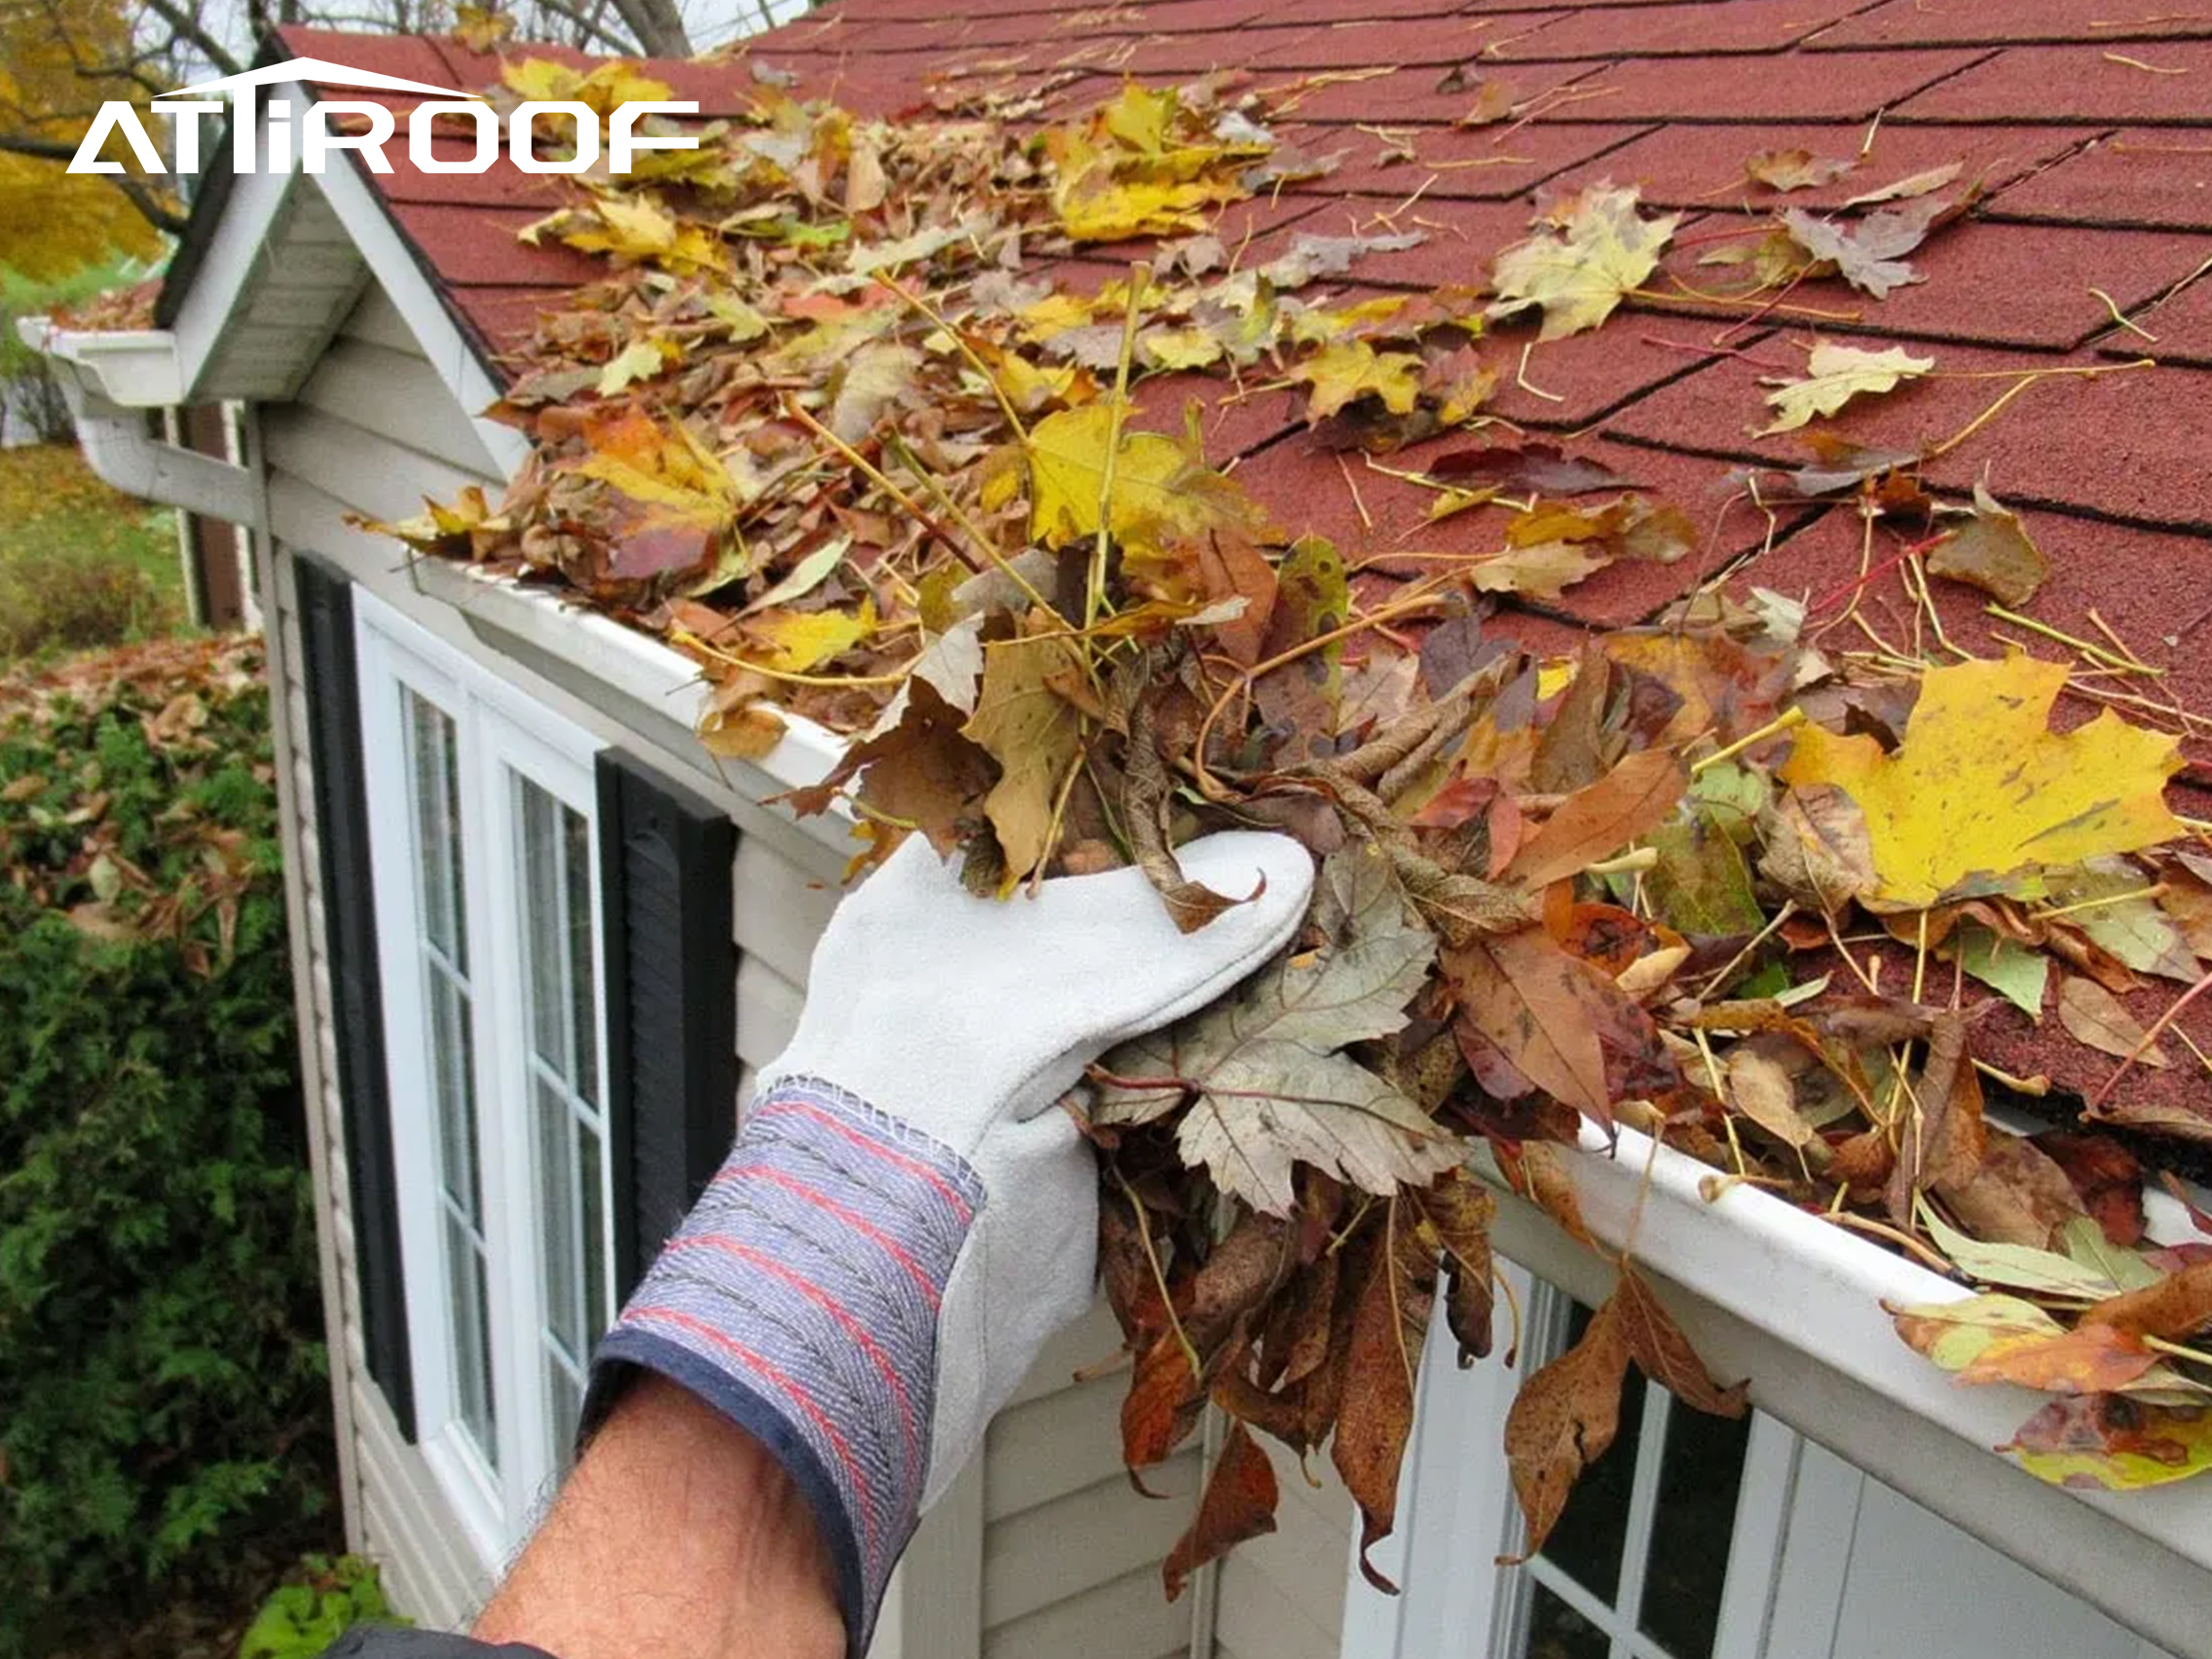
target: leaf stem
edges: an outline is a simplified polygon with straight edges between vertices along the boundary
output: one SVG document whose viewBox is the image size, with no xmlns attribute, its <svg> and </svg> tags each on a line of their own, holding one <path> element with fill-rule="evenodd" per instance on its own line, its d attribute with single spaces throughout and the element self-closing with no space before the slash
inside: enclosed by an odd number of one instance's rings
<svg viewBox="0 0 2212 1659">
<path fill-rule="evenodd" d="M 1734 742 L 1692 763 L 1688 769 L 1691 777 L 1696 777 L 1711 767 L 1730 759 L 1766 739 L 1776 736 L 1804 722 L 1806 716 L 1802 707 L 1793 705 L 1780 716 Z"/>
<path fill-rule="evenodd" d="M 1112 501 L 1118 468 L 1119 449 L 1127 404 L 1127 386 L 1142 301 L 1150 282 L 1153 268 L 1145 261 L 1132 262 L 1128 302 L 1125 311 L 1113 395 L 1109 403 L 1109 423 L 1098 507 L 1098 525 L 1086 585 L 1085 619 L 1087 627 L 1093 625 L 1104 603 L 1109 549 L 1112 535 Z"/>
</svg>

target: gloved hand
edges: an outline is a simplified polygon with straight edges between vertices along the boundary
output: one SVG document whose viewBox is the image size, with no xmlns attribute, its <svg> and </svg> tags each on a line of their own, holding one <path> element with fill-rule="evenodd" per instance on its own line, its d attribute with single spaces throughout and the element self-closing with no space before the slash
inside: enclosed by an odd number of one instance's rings
<svg viewBox="0 0 2212 1659">
<path fill-rule="evenodd" d="M 994 902 L 971 896 L 917 834 L 836 910 L 814 954 L 808 995 L 793 1044 L 761 1076 L 728 1161 L 645 1278 L 597 1354 L 586 1424 L 600 1420 L 627 1367 L 645 1366 L 691 1389 L 770 1448 L 808 1500 L 836 1563 L 853 1655 L 865 1650 L 887 1578 L 923 1510 L 950 1483 L 1048 1336 L 1086 1309 L 1094 1278 L 1096 1200 L 1094 1161 L 1058 1099 L 1106 1048 L 1210 1003 L 1279 949 L 1297 929 L 1313 882 L 1310 857 L 1288 836 L 1230 831 L 1182 848 L 1184 873 L 1230 897 L 1259 895 L 1184 937 L 1136 868 L 1046 882 L 1036 897 Z"/>
</svg>

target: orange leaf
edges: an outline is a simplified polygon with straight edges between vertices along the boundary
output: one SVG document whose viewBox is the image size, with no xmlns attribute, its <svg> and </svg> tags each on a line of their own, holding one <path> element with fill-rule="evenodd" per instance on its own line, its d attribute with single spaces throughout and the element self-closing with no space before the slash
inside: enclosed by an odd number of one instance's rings
<svg viewBox="0 0 2212 1659">
<path fill-rule="evenodd" d="M 1646 1283 L 1631 1270 L 1624 1268 L 1610 1303 L 1618 1306 L 1625 1342 L 1643 1374 L 1697 1410 L 1719 1416 L 1740 1419 L 1748 1408 L 1744 1384 L 1724 1388 L 1714 1382 L 1677 1323 Z"/>
<path fill-rule="evenodd" d="M 2188 1335 L 2212 1321 L 2212 1262 L 2201 1262 L 2184 1268 L 2154 1284 L 2099 1302 L 2081 1316 L 2083 1327 L 2107 1326 L 2132 1334 L 2170 1339 Z"/>
<path fill-rule="evenodd" d="M 1412 1217 L 1393 1199 L 1353 1315 L 1346 1351 L 1344 1388 L 1331 1454 L 1334 1464 L 1359 1506 L 1361 1517 L 1360 1566 L 1369 1582 L 1387 1594 L 1396 1589 L 1370 1564 L 1368 1551 L 1393 1529 L 1399 1470 L 1412 1425 L 1416 1380 L 1436 1283 L 1436 1256 L 1419 1244 Z"/>
<path fill-rule="evenodd" d="M 1275 1530 L 1274 1511 L 1278 1500 L 1277 1481 L 1270 1458 L 1241 1423 L 1232 1423 L 1205 1488 L 1196 1517 L 1162 1564 L 1162 1580 L 1169 1601 L 1178 1599 L 1191 1572 L 1237 1544 Z"/>
<path fill-rule="evenodd" d="M 1615 853 L 1667 819 L 1686 785 L 1687 775 L 1677 757 L 1663 750 L 1645 750 L 1627 756 L 1613 769 L 1567 798 L 1540 829 L 1523 842 L 1505 870 L 1505 878 L 1532 888 L 1578 873 L 1590 865 Z"/>
<path fill-rule="evenodd" d="M 1626 1001 L 1602 972 L 1563 951 L 1541 929 L 1532 928 L 1506 935 L 1479 939 L 1442 952 L 1442 967 L 1459 996 L 1456 1021 L 1463 1049 L 1470 1035 L 1495 1048 L 1530 1083 L 1609 1126 L 1611 1116 L 1599 1023 L 1606 991 Z"/>
<path fill-rule="evenodd" d="M 2157 1355 L 2144 1346 L 2136 1334 L 2112 1325 L 2083 1323 L 2080 1328 L 2054 1336 L 1993 1341 L 1979 1355 L 1957 1373 L 1960 1382 L 1972 1383 L 2007 1382 L 2057 1394 L 2090 1394 L 2123 1389 L 2157 1364 Z"/>
</svg>

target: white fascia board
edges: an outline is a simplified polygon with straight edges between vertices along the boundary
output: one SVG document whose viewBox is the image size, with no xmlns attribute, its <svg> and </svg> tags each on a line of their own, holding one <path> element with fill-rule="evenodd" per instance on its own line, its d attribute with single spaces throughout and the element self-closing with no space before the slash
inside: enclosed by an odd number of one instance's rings
<svg viewBox="0 0 2212 1659">
<path fill-rule="evenodd" d="M 255 529 L 261 524 L 260 498 L 254 474 L 242 465 L 183 448 L 153 435 L 146 412 L 172 407 L 179 400 L 175 339 L 166 331 L 71 333 L 41 316 L 18 319 L 18 337 L 49 359 L 71 413 L 80 448 L 95 475 L 126 495 Z"/>
<path fill-rule="evenodd" d="M 384 203 L 351 160 L 341 160 L 313 176 L 376 279 L 409 326 L 440 378 L 467 415 L 488 452 L 510 478 L 522 469 L 532 451 L 528 439 L 513 427 L 483 418 L 482 414 L 501 393 L 394 223 Z"/>
<path fill-rule="evenodd" d="M 1585 1124 L 1582 1156 L 1569 1161 L 1584 1219 L 1595 1237 L 1683 1293 L 1666 1298 L 1711 1369 L 1724 1382 L 1749 1379 L 1752 1403 L 2179 1655 L 2212 1651 L 2212 1478 L 2129 1493 L 2074 1491 L 2043 1484 L 1995 1452 L 2048 1396 L 2009 1385 L 1963 1386 L 1901 1342 L 1882 1307 L 1957 1301 L 1967 1288 L 1747 1184 L 1729 1184 L 1710 1202 L 1702 1193 L 1716 1171 L 1627 1128 L 1609 1157 L 1602 1132 Z M 1494 1237 L 1497 1249 L 1594 1305 L 1607 1293 L 1614 1270 L 1525 1199 L 1503 1193 Z M 2162 1203 L 2152 1206 L 2155 1233 L 2179 1212 Z"/>
</svg>

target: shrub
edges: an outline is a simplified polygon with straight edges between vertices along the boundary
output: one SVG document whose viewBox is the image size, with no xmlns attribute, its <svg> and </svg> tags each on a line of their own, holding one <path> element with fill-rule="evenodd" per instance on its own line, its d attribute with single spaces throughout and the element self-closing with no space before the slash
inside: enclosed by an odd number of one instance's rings
<svg viewBox="0 0 2212 1659">
<path fill-rule="evenodd" d="M 255 641 L 170 641 L 0 679 L 0 1659 L 51 1651 L 185 1598 L 258 1594 L 279 1563 L 326 1533 L 328 1494 L 329 1429 L 309 1178 L 304 1165 L 266 704 Z"/>
<path fill-rule="evenodd" d="M 409 1624 L 393 1611 L 386 1599 L 375 1565 L 357 1557 L 348 1555 L 335 1561 L 312 1554 L 304 1559 L 294 1580 L 276 1589 L 262 1605 L 239 1645 L 237 1659 L 316 1659 L 347 1628 L 363 1623 Z"/>
</svg>

